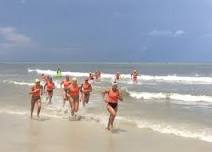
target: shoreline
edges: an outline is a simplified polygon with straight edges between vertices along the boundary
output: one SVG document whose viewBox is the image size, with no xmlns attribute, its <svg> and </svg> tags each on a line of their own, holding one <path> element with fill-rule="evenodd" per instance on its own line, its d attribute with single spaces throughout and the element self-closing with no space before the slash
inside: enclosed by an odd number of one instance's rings
<svg viewBox="0 0 212 152">
<path fill-rule="evenodd" d="M 30 118 L 23 115 L 23 117 L 13 115 L 5 114 L 0 114 L 0 120 L 2 124 L 0 131 L 1 136 L 0 141 L 0 146 L 2 147 L 2 151 L 20 151 L 25 152 L 32 151 L 46 151 L 59 152 L 57 151 L 66 152 L 74 150 L 78 152 L 100 151 L 105 152 L 122 151 L 120 152 L 137 151 L 146 151 L 153 152 L 157 151 L 166 152 L 174 151 L 189 152 L 189 151 L 196 152 L 202 151 L 205 152 L 210 152 L 212 148 L 212 144 L 198 140 L 187 138 L 179 137 L 172 135 L 167 135 L 158 133 L 153 131 L 149 129 L 139 129 L 131 125 L 125 124 L 121 124 L 111 132 L 104 129 L 104 126 L 97 123 L 93 121 L 73 121 L 63 120 L 41 116 L 41 121 L 34 120 L 30 120 Z"/>
</svg>

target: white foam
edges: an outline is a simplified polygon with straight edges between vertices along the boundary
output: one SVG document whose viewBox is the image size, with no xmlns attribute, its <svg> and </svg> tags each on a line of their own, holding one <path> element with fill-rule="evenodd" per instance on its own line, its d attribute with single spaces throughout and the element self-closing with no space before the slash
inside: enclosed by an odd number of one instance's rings
<svg viewBox="0 0 212 152">
<path fill-rule="evenodd" d="M 150 129 L 157 132 L 164 134 L 174 135 L 176 136 L 194 139 L 196 139 L 208 142 L 212 142 L 212 130 L 208 128 L 193 129 L 183 124 L 179 124 L 173 125 L 167 124 L 160 121 L 161 122 L 142 120 L 138 120 L 128 119 L 124 117 L 117 117 L 115 124 L 119 123 L 119 121 L 129 122 L 135 124 L 136 124 L 137 127 L 143 129 Z M 84 116 L 82 118 L 83 120 L 88 121 L 94 121 L 102 125 L 106 125 L 109 117 L 103 114 L 84 114 Z M 0 110 L 0 114 L 6 114 L 15 115 L 28 116 L 30 115 L 29 112 L 24 111 L 4 110 Z M 69 118 L 67 117 L 61 116 L 57 114 L 51 114 L 42 112 L 41 114 L 41 118 L 42 117 L 54 118 L 63 120 Z"/>
<path fill-rule="evenodd" d="M 131 97 L 138 99 L 147 99 L 145 100 L 152 99 L 173 99 L 169 101 L 177 104 L 192 105 L 211 105 L 212 103 L 212 96 L 196 96 L 188 94 L 184 94 L 170 93 L 157 93 L 145 92 L 141 92 L 127 91 Z M 157 100 L 153 100 L 156 102 L 157 102 Z M 159 100 L 158 102 L 160 102 Z"/>
<path fill-rule="evenodd" d="M 9 80 L 11 81 L 7 80 L 4 80 L 3 83 L 6 83 L 18 85 L 23 85 L 32 86 L 33 84 L 34 83 L 25 82 L 21 81 L 23 82 L 15 81 Z"/>
<path fill-rule="evenodd" d="M 212 77 L 200 77 L 199 75 L 189 76 L 179 76 L 175 75 L 159 76 L 146 75 L 142 75 L 138 77 L 139 82 L 140 81 L 153 81 L 160 82 L 175 83 L 192 84 L 212 84 Z M 50 75 L 52 76 L 56 74 L 56 71 L 50 70 L 32 69 L 28 69 L 28 72 L 35 72 L 39 74 L 45 74 Z M 63 77 L 64 76 L 67 75 L 78 77 L 83 77 L 88 76 L 88 73 L 84 72 L 70 72 L 66 71 L 68 72 L 62 72 Z M 133 83 L 129 80 L 131 80 L 131 75 L 129 74 L 121 74 L 121 78 L 120 82 L 122 82 L 122 80 L 127 80 L 128 85 L 129 84 Z M 105 79 L 109 79 L 111 81 L 113 78 L 114 80 L 114 74 L 104 73 L 102 73 L 101 78 Z"/>
<path fill-rule="evenodd" d="M 212 130 L 208 128 L 196 129 L 189 128 L 188 126 L 182 124 L 180 125 L 178 124 L 172 125 L 160 122 L 152 122 L 144 120 L 136 121 L 137 127 L 140 128 L 145 128 L 150 129 L 157 132 L 165 134 L 174 135 L 181 137 L 190 138 L 196 139 L 208 142 L 212 142 Z"/>
<path fill-rule="evenodd" d="M 21 81 L 6 80 L 5 81 L 4 79 L 3 83 L 14 84 L 15 85 L 28 86 L 32 86 L 35 84 L 33 83 Z M 57 88 L 61 88 L 60 85 L 60 81 L 56 81 L 58 80 L 54 81 L 56 89 Z M 45 85 L 43 84 L 45 83 L 41 82 L 42 85 Z"/>
</svg>

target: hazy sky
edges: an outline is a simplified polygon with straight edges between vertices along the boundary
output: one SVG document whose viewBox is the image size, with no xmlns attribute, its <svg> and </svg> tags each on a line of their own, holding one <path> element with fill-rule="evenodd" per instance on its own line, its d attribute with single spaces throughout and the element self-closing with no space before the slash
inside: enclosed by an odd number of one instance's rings
<svg viewBox="0 0 212 152">
<path fill-rule="evenodd" d="M 212 61 L 212 0 L 0 0 L 0 61 L 95 61 L 145 62 L 147 61 L 164 62 L 195 62 Z"/>
</svg>

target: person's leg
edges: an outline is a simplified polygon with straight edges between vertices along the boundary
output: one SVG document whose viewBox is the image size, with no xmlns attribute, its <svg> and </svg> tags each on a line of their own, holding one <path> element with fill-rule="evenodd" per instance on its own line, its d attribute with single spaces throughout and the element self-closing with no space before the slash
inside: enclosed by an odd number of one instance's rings
<svg viewBox="0 0 212 152">
<path fill-rule="evenodd" d="M 35 101 L 32 97 L 31 102 L 31 120 L 33 117 L 34 105 L 35 105 Z"/>
<path fill-rule="evenodd" d="M 63 108 L 65 106 L 65 102 L 68 100 L 66 91 L 64 89 L 63 98 Z"/>
<path fill-rule="evenodd" d="M 49 100 L 48 104 L 49 104 L 53 103 L 52 102 L 53 91 L 54 90 L 48 92 L 48 94 L 49 98 L 48 96 Z"/>
<path fill-rule="evenodd" d="M 74 101 L 72 97 L 69 97 L 69 101 L 71 112 L 72 117 L 74 114 Z"/>
<path fill-rule="evenodd" d="M 116 112 L 109 104 L 107 107 L 107 109 L 110 114 L 109 118 L 108 123 L 107 129 L 110 130 L 111 130 L 112 126 L 112 121 L 115 121 L 113 119 L 115 118 Z"/>
<path fill-rule="evenodd" d="M 41 106 L 41 99 L 38 99 L 37 102 L 37 108 L 38 106 L 37 113 L 37 117 L 40 118 L 39 114 L 40 116 Z"/>
<path fill-rule="evenodd" d="M 84 99 L 86 104 L 88 104 L 90 96 L 90 94 L 89 93 L 85 95 L 85 99 Z"/>
<path fill-rule="evenodd" d="M 74 100 L 74 112 L 78 112 L 79 108 L 79 97 L 76 97 Z"/>
<path fill-rule="evenodd" d="M 113 124 L 116 116 L 117 114 L 118 107 L 117 106 L 114 110 L 115 112 L 113 116 L 112 115 L 111 126 L 113 129 Z"/>
</svg>

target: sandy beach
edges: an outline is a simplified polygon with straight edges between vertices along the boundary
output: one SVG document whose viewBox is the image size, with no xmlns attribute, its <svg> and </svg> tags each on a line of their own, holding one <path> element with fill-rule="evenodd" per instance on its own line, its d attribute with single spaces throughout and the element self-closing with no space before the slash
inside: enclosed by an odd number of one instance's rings
<svg viewBox="0 0 212 152">
<path fill-rule="evenodd" d="M 105 129 L 108 118 L 108 112 L 106 111 L 105 104 L 101 95 L 101 90 L 110 85 L 110 78 L 113 74 L 104 74 L 101 82 L 93 83 L 93 91 L 89 104 L 83 109 L 81 105 L 79 113 L 83 118 L 79 121 L 68 121 L 69 113 L 65 113 L 66 110 L 62 108 L 62 90 L 58 86 L 55 90 L 52 105 L 47 105 L 44 94 L 42 98 L 41 120 L 30 120 L 30 96 L 28 93 L 34 78 L 38 77 L 39 73 L 32 73 L 26 70 L 29 65 L 25 65 L 12 65 L 11 72 L 7 72 L 8 68 L 3 68 L 0 83 L 0 136 L 0 143 L 1 151 L 10 152 L 45 152 L 49 151 L 54 152 L 68 152 L 72 151 L 79 152 L 127 152 L 131 151 L 158 152 L 211 152 L 212 147 L 211 140 L 211 99 L 210 94 L 212 91 L 210 85 L 196 85 L 200 78 L 192 77 L 191 84 L 186 84 L 182 85 L 182 79 L 185 79 L 185 84 L 188 80 L 183 77 L 179 76 L 177 84 L 164 82 L 162 83 L 156 79 L 152 80 L 140 80 L 141 84 L 133 85 L 128 83 L 128 77 L 119 83 L 125 92 L 124 98 L 124 102 L 119 104 L 119 110 L 117 118 L 115 122 L 114 130 L 110 132 Z M 173 94 L 169 100 L 164 98 L 167 92 L 174 87 L 177 94 Z M 86 73 L 70 73 L 67 66 L 67 73 L 78 75 L 79 81 L 82 81 L 83 77 Z M 199 94 L 198 96 L 192 92 L 187 92 L 190 88 L 195 86 Z M 55 83 L 59 86 L 60 80 L 55 80 Z M 18 69 L 19 73 L 13 72 L 13 69 Z M 93 67 L 93 65 L 88 65 L 85 68 Z M 206 81 L 203 76 L 200 81 Z M 50 75 L 52 71 L 46 70 Z M 41 65 L 44 70 L 46 65 Z M 164 81 L 170 77 L 168 75 Z M 147 77 L 154 78 L 152 75 Z M 104 68 L 108 65 L 102 65 Z M 107 67 L 110 70 L 111 65 Z M 174 78 L 173 82 L 177 82 Z M 68 104 L 66 108 L 70 108 Z M 205 92 L 206 87 L 208 92 Z"/>
<path fill-rule="evenodd" d="M 93 152 L 97 151 L 108 152 L 122 152 L 137 151 L 154 152 L 159 151 L 168 152 L 172 151 L 173 152 L 177 151 L 186 152 L 192 151 L 193 152 L 211 152 L 212 145 L 208 143 L 190 139 L 187 139 L 170 135 L 163 135 L 158 133 L 154 133 L 150 130 L 146 129 L 138 129 L 134 127 L 127 124 L 122 124 L 117 128 L 110 132 L 104 129 L 104 126 L 92 121 L 73 121 L 63 120 L 63 121 L 46 117 L 42 117 L 41 120 L 31 120 L 26 116 L 17 116 L 5 114 L 0 114 L 1 127 L 0 132 L 1 136 L 0 141 L 0 146 L 2 151 L 13 152 L 21 151 L 22 152 L 47 152 L 45 151 L 58 152 L 58 151 L 65 152 L 75 151 L 80 152 Z"/>
</svg>

